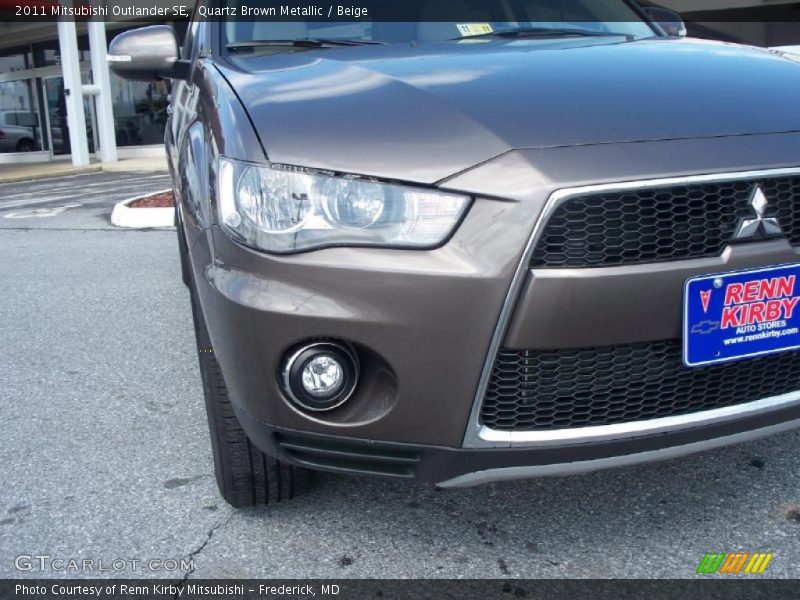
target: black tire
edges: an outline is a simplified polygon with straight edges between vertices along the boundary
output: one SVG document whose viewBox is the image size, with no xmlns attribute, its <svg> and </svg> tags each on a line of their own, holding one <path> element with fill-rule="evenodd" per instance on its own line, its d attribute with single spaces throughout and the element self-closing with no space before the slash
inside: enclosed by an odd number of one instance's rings
<svg viewBox="0 0 800 600">
<path fill-rule="evenodd" d="M 219 364 L 214 355 L 202 313 L 193 289 L 191 297 L 198 352 L 210 432 L 217 484 L 223 498 L 234 507 L 246 507 L 272 504 L 290 499 L 306 491 L 309 487 L 313 473 L 309 470 L 287 464 L 265 454 L 250 442 L 242 428 L 231 406 Z"/>
<path fill-rule="evenodd" d="M 30 152 L 35 149 L 35 145 L 33 140 L 24 138 L 17 143 L 16 148 L 16 152 Z"/>
<path fill-rule="evenodd" d="M 179 219 L 177 207 L 175 210 L 175 224 L 177 232 L 179 254 L 180 258 L 181 275 L 183 283 L 188 287 L 191 287 L 191 278 L 190 267 L 188 257 L 188 247 L 180 218 Z"/>
</svg>

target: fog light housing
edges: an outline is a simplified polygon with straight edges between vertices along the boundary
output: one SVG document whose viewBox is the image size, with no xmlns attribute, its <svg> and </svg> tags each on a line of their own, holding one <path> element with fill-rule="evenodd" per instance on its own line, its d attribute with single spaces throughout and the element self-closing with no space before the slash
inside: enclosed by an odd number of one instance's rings
<svg viewBox="0 0 800 600">
<path fill-rule="evenodd" d="M 351 396 L 356 386 L 358 375 L 356 358 L 350 349 L 341 344 L 330 342 L 319 342 L 305 345 L 289 354 L 283 365 L 282 372 L 283 389 L 289 399 L 305 410 L 318 412 L 331 410 L 344 404 Z"/>
</svg>

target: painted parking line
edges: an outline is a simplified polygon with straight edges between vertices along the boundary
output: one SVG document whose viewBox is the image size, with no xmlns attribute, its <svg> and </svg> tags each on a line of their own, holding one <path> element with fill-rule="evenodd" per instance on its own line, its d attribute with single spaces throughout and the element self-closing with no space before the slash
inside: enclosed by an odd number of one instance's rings
<svg viewBox="0 0 800 600">
<path fill-rule="evenodd" d="M 168 180 L 170 175 L 162 174 L 151 176 L 132 176 L 109 179 L 81 181 L 63 181 L 71 178 L 60 178 L 56 180 L 46 180 L 38 182 L 31 182 L 24 184 L 25 192 L 21 192 L 28 195 L 39 193 L 44 191 L 67 190 L 72 189 L 78 185 L 83 188 L 104 188 L 113 187 L 123 182 L 138 183 L 145 183 L 160 180 Z M 22 186 L 23 184 L 17 183 L 9 183 L 7 184 L 0 184 L 0 194 L 4 190 L 9 188 L 13 190 Z M 85 176 L 74 176 L 77 177 L 87 177 Z"/>
<path fill-rule="evenodd" d="M 5 219 L 15 219 L 38 218 L 54 217 L 62 213 L 71 208 L 76 208 L 83 205 L 80 203 L 71 203 L 59 206 L 9 212 L 5 213 L 0 213 L 0 216 Z"/>
<path fill-rule="evenodd" d="M 40 190 L 23 194 L 15 194 L 12 200 L 0 201 L 0 210 L 72 200 L 81 200 L 85 201 L 106 196 L 124 193 L 125 196 L 134 196 L 138 193 L 148 193 L 153 189 L 156 182 L 156 177 L 145 181 L 141 179 L 105 182 L 101 188 L 86 190 L 87 186 L 53 188 L 48 190 Z M 165 184 L 169 182 L 168 176 L 160 178 Z M 98 183 L 91 186 L 96 188 Z"/>
<path fill-rule="evenodd" d="M 37 198 L 13 200 L 6 202 L 0 202 L 0 210 L 2 210 L 73 200 L 78 200 L 89 201 L 93 199 L 98 199 L 110 196 L 110 191 L 106 190 L 87 194 L 83 191 L 71 194 L 63 194 L 49 195 Z M 118 194 L 124 191 L 124 195 L 134 197 L 138 192 L 147 193 L 152 189 L 152 185 L 147 186 L 125 186 L 124 190 L 113 190 Z"/>
</svg>

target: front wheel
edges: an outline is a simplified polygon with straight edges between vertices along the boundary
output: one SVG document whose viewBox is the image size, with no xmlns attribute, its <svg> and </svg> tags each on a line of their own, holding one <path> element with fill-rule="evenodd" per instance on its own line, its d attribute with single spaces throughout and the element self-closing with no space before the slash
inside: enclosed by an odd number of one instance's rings
<svg viewBox="0 0 800 600">
<path fill-rule="evenodd" d="M 312 474 L 309 470 L 287 464 L 265 454 L 252 444 L 243 430 L 232 408 L 219 364 L 214 355 L 204 318 L 194 289 L 190 287 L 197 346 L 213 452 L 216 479 L 221 494 L 228 503 L 235 507 L 243 507 L 272 504 L 290 499 L 305 491 L 309 486 Z"/>
</svg>

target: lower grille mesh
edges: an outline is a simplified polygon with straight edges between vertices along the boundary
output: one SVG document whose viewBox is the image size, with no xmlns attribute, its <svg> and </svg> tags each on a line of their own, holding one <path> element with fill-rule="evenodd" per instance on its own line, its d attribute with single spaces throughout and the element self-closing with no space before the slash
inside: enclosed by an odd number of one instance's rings
<svg viewBox="0 0 800 600">
<path fill-rule="evenodd" d="M 613 424 L 686 414 L 748 402 L 800 389 L 800 351 L 700 368 L 683 367 L 680 341 L 674 340 L 596 348 L 547 351 L 501 349 L 494 364 L 481 412 L 482 424 L 497 430 L 512 431 L 548 430 Z"/>
</svg>

